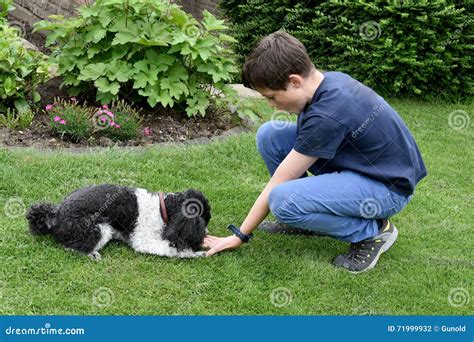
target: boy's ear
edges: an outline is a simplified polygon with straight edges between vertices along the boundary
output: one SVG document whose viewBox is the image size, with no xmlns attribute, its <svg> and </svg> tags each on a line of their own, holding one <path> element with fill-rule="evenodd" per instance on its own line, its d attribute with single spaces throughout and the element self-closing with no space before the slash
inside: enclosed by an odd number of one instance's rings
<svg viewBox="0 0 474 342">
<path fill-rule="evenodd" d="M 291 84 L 294 88 L 298 88 L 302 87 L 303 83 L 304 83 L 304 79 L 301 75 L 297 74 L 293 74 L 289 75 L 289 84 Z"/>
</svg>

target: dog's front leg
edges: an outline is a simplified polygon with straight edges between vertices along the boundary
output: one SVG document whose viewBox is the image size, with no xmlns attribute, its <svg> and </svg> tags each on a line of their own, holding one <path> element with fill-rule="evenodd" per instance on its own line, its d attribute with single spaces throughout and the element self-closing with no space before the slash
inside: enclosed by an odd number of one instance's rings
<svg viewBox="0 0 474 342">
<path fill-rule="evenodd" d="M 206 253 L 205 251 L 195 251 L 197 252 L 190 250 L 183 250 L 185 251 L 176 252 L 178 253 L 177 256 L 179 258 L 198 258 L 203 257 L 207 254 Z"/>
<path fill-rule="evenodd" d="M 183 258 L 191 258 L 204 257 L 206 252 L 202 251 L 193 251 L 189 249 L 178 251 L 176 247 L 170 246 L 168 242 L 161 240 L 144 239 L 142 240 L 138 240 L 132 241 L 131 245 L 133 249 L 139 252 L 161 256 Z"/>
</svg>

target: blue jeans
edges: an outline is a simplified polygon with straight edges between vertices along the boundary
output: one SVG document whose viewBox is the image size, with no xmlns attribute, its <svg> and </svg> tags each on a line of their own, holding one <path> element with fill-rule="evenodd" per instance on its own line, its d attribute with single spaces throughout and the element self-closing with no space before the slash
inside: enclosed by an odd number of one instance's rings
<svg viewBox="0 0 474 342">
<path fill-rule="evenodd" d="M 275 187 L 269 195 L 269 206 L 270 210 L 277 220 L 288 225 L 302 228 L 343 241 L 352 242 L 358 242 L 378 235 L 378 227 L 377 220 L 388 218 L 401 211 L 408 203 L 412 196 L 406 197 L 390 190 L 381 182 L 348 170 L 321 174 L 314 165 L 308 169 L 314 176 L 304 175 L 298 179 L 285 182 Z M 263 159 L 271 175 L 273 175 L 278 166 L 292 149 L 296 140 L 296 125 L 283 122 L 270 121 L 262 125 L 257 132 L 257 148 Z"/>
</svg>

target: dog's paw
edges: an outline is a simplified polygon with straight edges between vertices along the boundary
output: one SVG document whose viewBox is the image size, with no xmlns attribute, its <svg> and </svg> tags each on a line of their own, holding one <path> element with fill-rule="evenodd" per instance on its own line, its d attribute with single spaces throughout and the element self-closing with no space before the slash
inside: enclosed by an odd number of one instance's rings
<svg viewBox="0 0 474 342">
<path fill-rule="evenodd" d="M 95 261 L 100 261 L 101 259 L 101 255 L 97 252 L 93 252 L 87 255 L 89 256 L 89 257 Z"/>
<path fill-rule="evenodd" d="M 199 258 L 200 257 L 204 257 L 206 256 L 206 252 L 204 251 L 197 251 L 199 252 L 195 252 L 195 256 Z"/>
</svg>

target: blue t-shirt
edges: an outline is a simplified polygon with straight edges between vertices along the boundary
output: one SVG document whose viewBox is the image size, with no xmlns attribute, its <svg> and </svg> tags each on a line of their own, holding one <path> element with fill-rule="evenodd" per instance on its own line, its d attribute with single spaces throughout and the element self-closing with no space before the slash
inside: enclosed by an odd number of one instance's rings
<svg viewBox="0 0 474 342">
<path fill-rule="evenodd" d="M 402 195 L 407 196 L 412 194 L 416 185 L 427 173 L 421 155 L 414 139 L 406 125 L 396 111 L 380 96 L 371 89 L 346 74 L 338 72 L 325 72 L 325 77 L 315 93 L 311 101 L 298 117 L 297 139 L 294 148 L 299 153 L 320 158 L 315 162 L 320 174 L 345 170 L 351 170 L 382 182 L 390 189 Z"/>
</svg>

